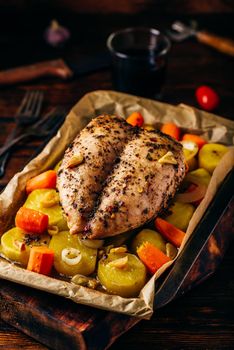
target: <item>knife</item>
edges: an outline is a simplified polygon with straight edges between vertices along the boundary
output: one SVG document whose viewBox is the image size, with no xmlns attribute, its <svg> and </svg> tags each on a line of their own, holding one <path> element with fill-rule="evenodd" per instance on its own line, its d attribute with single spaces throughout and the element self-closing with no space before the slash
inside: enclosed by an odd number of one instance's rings
<svg viewBox="0 0 234 350">
<path fill-rule="evenodd" d="M 66 61 L 61 58 L 59 59 L 41 62 L 30 65 L 9 69 L 4 71 L 0 71 L 0 86 L 9 85 L 30 81 L 40 78 L 50 76 L 59 78 L 65 80 L 76 76 L 80 76 L 93 73 L 100 70 L 108 68 L 110 65 L 111 58 L 108 52 L 103 52 L 81 60 L 77 63 L 70 63 Z"/>
<path fill-rule="evenodd" d="M 234 190 L 234 168 L 226 177 L 218 191 L 214 199 L 211 203 L 205 214 L 190 238 L 184 248 L 183 251 L 176 261 L 169 273 L 155 294 L 154 301 L 154 309 L 159 309 L 180 295 L 182 285 L 192 268 L 194 263 L 199 256 L 203 248 L 212 234 L 221 215 L 225 210 L 227 206 L 233 198 Z"/>
</svg>

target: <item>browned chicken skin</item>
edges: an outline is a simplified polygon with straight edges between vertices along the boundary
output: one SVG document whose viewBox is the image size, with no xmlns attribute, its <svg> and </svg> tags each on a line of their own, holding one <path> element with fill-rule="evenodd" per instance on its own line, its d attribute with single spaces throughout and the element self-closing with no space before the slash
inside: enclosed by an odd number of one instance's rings
<svg viewBox="0 0 234 350">
<path fill-rule="evenodd" d="M 148 131 L 144 129 L 130 126 L 120 117 L 105 115 L 93 119 L 85 129 L 83 129 L 66 152 L 58 174 L 58 187 L 62 206 L 66 215 L 71 233 L 82 232 L 92 238 L 102 238 L 119 234 L 140 226 L 156 216 L 174 195 L 178 186 L 185 176 L 185 166 L 182 148 L 180 144 L 158 131 Z M 170 150 L 177 164 L 162 164 L 157 161 Z M 83 161 L 75 167 L 68 167 L 69 163 L 74 155 L 82 155 Z"/>
</svg>

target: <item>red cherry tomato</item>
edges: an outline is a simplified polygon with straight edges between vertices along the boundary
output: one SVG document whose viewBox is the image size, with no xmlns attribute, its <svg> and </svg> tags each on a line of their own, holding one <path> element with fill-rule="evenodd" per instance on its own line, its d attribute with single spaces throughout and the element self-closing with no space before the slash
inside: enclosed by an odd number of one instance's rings
<svg viewBox="0 0 234 350">
<path fill-rule="evenodd" d="M 215 109 L 216 109 L 220 102 L 220 99 L 218 95 L 213 89 L 208 86 L 201 86 L 197 88 L 195 95 L 198 103 L 204 110 L 211 111 Z"/>
</svg>

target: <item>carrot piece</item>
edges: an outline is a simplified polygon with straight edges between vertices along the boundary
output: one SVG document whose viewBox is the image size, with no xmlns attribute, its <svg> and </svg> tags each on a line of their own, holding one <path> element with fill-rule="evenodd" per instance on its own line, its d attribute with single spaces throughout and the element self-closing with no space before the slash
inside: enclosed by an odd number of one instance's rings
<svg viewBox="0 0 234 350">
<path fill-rule="evenodd" d="M 171 260 L 168 256 L 167 256 L 159 249 L 152 244 L 148 242 L 144 242 L 137 250 L 137 253 L 140 259 L 144 264 L 147 268 L 151 274 L 153 274 L 163 265 L 167 262 Z"/>
<path fill-rule="evenodd" d="M 37 189 L 56 188 L 56 181 L 57 177 L 56 172 L 57 171 L 51 170 L 44 172 L 34 177 L 27 181 L 26 188 L 26 190 L 27 194 L 28 194 L 34 190 Z"/>
<path fill-rule="evenodd" d="M 51 271 L 53 265 L 54 259 L 54 251 L 45 246 L 33 246 L 30 251 L 29 262 L 28 260 L 27 270 L 46 275 L 49 275 Z"/>
<path fill-rule="evenodd" d="M 126 120 L 127 122 L 133 126 L 136 126 L 141 127 L 143 125 L 144 121 L 144 119 L 141 113 L 137 112 L 133 112 L 131 115 L 130 114 Z"/>
<path fill-rule="evenodd" d="M 177 140 L 179 140 L 180 134 L 180 129 L 176 124 L 172 123 L 165 123 L 161 128 L 161 132 L 162 132 L 168 135 Z"/>
<path fill-rule="evenodd" d="M 155 226 L 157 230 L 161 233 L 164 238 L 177 247 L 181 247 L 180 246 L 185 236 L 185 233 L 173 225 L 166 221 L 160 218 L 156 218 L 155 222 Z"/>
<path fill-rule="evenodd" d="M 41 234 L 45 232 L 47 230 L 48 226 L 48 219 L 49 221 L 48 215 L 47 215 L 35 210 L 23 207 L 21 207 L 18 211 L 16 215 L 15 222 L 16 226 L 26 231 L 27 232 L 34 234 Z"/>
<path fill-rule="evenodd" d="M 207 145 L 207 141 L 205 140 L 201 137 L 197 135 L 193 134 L 184 134 L 182 138 L 182 141 L 192 141 L 196 143 L 199 149 L 200 150 L 206 143 Z"/>
</svg>

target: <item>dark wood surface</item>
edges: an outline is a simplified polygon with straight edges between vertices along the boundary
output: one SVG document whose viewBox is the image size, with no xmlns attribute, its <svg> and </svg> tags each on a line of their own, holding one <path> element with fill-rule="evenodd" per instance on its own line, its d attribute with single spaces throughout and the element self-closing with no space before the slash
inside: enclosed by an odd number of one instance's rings
<svg viewBox="0 0 234 350">
<path fill-rule="evenodd" d="M 116 350 L 121 348 L 140 349 L 145 346 L 150 349 L 234 349 L 234 318 L 233 314 L 234 302 L 234 245 L 229 248 L 221 266 L 211 278 L 185 296 L 156 312 L 151 321 L 143 321 L 118 340 L 111 348 Z M 29 15 L 20 16 L 11 14 L 7 11 L 0 14 L 0 41 L 1 47 L 0 68 L 3 69 L 40 60 L 62 56 L 73 61 L 104 49 L 106 36 L 117 28 L 141 24 L 153 26 L 165 29 L 175 17 L 171 15 L 166 17 L 158 16 L 157 12 L 149 14 L 144 13 L 132 16 L 82 16 L 57 13 L 38 13 L 36 17 Z M 233 82 L 233 73 L 234 63 L 231 59 L 191 40 L 173 46 L 169 61 L 168 75 L 164 90 L 164 101 L 175 104 L 181 102 L 197 106 L 194 96 L 195 87 L 202 84 L 209 84 L 217 90 L 221 98 L 221 104 L 216 113 L 234 119 L 233 100 L 234 95 Z M 87 92 L 97 89 L 111 89 L 110 71 L 104 71 L 66 83 L 54 79 L 40 80 L 36 82 L 13 87 L 1 88 L 0 93 L 0 144 L 2 144 L 7 134 L 13 125 L 13 117 L 25 91 L 29 89 L 40 89 L 46 92 L 44 112 L 52 106 L 60 105 L 69 108 L 82 96 Z M 65 50 L 52 50 L 45 45 L 42 36 L 43 29 L 51 17 L 56 17 L 72 29 L 72 40 Z M 0 321 L 0 349 L 47 349 L 8 325 Z M 201 25 L 218 34 L 233 37 L 233 15 L 216 15 L 195 16 Z M 12 176 L 25 165 L 39 143 L 35 141 L 23 147 L 17 147 L 9 163 L 6 175 L 0 182 L 2 189 Z"/>
<path fill-rule="evenodd" d="M 93 0 L 81 0 L 77 1 L 71 0 L 50 0 L 49 2 L 45 0 L 7 0 L 9 1 L 0 0 L 0 6 L 6 8 L 11 8 L 13 7 L 18 10 L 22 10 L 29 9 L 37 11 L 38 8 L 48 7 L 52 10 L 59 8 L 61 10 L 68 10 L 79 14 L 80 13 L 135 13 L 152 10 L 156 11 L 160 11 L 160 13 L 175 13 L 179 14 L 184 13 L 192 14 L 199 13 L 217 13 L 221 12 L 225 13 L 234 12 L 234 5 L 232 0 L 211 0 L 207 1 L 201 0 L 146 0 L 117 0 L 119 1 L 101 0 L 97 1 Z"/>
</svg>

